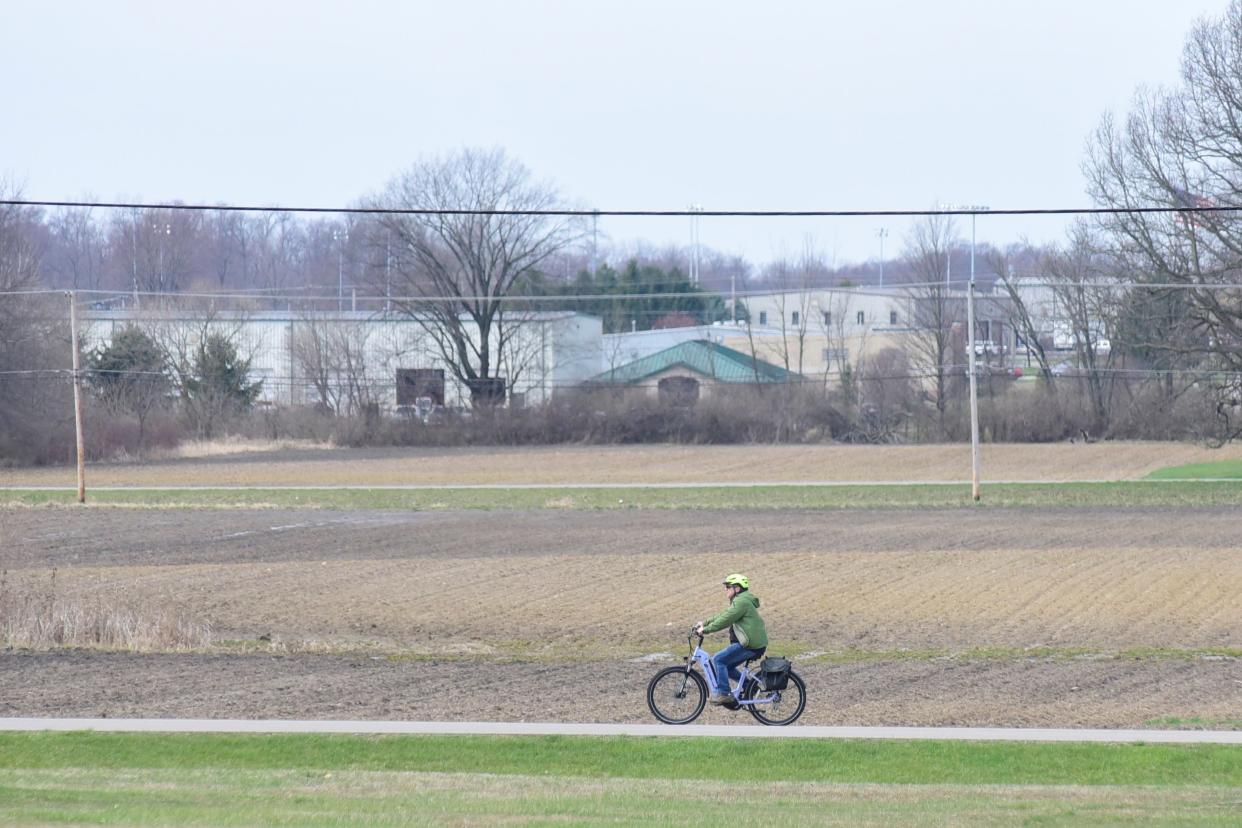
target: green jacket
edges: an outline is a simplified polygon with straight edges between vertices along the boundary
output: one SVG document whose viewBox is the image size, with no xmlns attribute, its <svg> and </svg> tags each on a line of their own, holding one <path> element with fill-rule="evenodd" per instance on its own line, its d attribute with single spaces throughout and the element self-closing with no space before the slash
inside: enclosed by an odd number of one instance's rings
<svg viewBox="0 0 1242 828">
<path fill-rule="evenodd" d="M 750 649 L 758 649 L 766 647 L 768 643 L 765 624 L 758 612 L 759 599 L 748 591 L 743 591 L 734 597 L 729 608 L 704 623 L 703 633 L 712 633 L 731 626 L 737 642 Z"/>
</svg>

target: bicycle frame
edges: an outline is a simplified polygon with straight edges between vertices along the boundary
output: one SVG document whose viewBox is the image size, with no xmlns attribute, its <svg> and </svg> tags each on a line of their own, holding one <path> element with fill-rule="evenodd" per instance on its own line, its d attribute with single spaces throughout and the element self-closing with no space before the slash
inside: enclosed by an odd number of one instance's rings
<svg viewBox="0 0 1242 828">
<path fill-rule="evenodd" d="M 746 684 L 748 679 L 758 680 L 749 668 L 744 664 L 739 667 L 740 676 L 736 686 L 730 686 L 730 694 L 738 706 L 749 706 L 759 704 L 767 704 L 776 700 L 777 694 L 773 693 L 763 697 L 757 697 L 747 700 L 741 699 L 741 693 Z M 717 686 L 715 669 L 711 654 L 702 649 L 701 644 L 703 638 L 699 637 L 699 644 L 695 645 L 692 653 L 687 662 L 687 673 L 696 661 L 707 679 L 710 691 L 714 692 Z"/>
</svg>

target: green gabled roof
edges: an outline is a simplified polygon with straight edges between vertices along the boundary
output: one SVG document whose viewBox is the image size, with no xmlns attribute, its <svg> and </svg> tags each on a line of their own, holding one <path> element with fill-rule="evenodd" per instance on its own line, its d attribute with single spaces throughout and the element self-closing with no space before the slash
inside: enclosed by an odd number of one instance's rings
<svg viewBox="0 0 1242 828">
<path fill-rule="evenodd" d="M 707 378 L 730 383 L 755 383 L 775 383 L 802 379 L 799 375 L 767 362 L 753 358 L 744 353 L 707 340 L 690 340 L 597 375 L 588 382 L 596 384 L 632 384 L 675 367 L 682 366 Z"/>
</svg>

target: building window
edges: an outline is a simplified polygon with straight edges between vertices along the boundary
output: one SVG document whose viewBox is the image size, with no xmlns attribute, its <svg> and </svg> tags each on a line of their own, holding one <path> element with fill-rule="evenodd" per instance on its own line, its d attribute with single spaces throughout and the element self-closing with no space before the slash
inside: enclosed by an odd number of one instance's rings
<svg viewBox="0 0 1242 828">
<path fill-rule="evenodd" d="M 894 326 L 898 324 L 898 313 L 894 310 L 890 310 L 889 320 L 890 319 L 889 324 Z"/>
<path fill-rule="evenodd" d="M 831 326 L 831 312 L 827 311 L 823 311 L 823 326 L 827 327 Z"/>
<path fill-rule="evenodd" d="M 865 312 L 861 310 L 857 312 L 856 320 L 858 325 L 865 325 Z"/>
<path fill-rule="evenodd" d="M 767 311 L 759 311 L 759 323 L 762 327 L 767 325 Z"/>
<path fill-rule="evenodd" d="M 799 323 L 800 316 L 798 311 L 793 311 L 791 315 L 791 321 L 792 325 L 797 326 Z"/>
<path fill-rule="evenodd" d="M 849 359 L 849 348 L 825 348 L 822 352 L 823 361 L 828 364 L 836 363 L 842 365 L 848 363 Z"/>
</svg>

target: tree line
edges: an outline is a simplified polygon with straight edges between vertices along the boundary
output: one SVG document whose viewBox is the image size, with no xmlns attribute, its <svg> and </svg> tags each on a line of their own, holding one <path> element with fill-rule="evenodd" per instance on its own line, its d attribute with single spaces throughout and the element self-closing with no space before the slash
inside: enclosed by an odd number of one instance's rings
<svg viewBox="0 0 1242 828">
<path fill-rule="evenodd" d="M 527 213 L 567 206 L 559 192 L 501 150 L 466 150 L 424 159 L 357 203 L 361 208 L 419 210 L 308 221 L 282 212 L 248 214 L 225 211 L 121 210 L 102 217 L 87 209 L 46 212 L 10 205 L 0 210 L 0 291 L 45 286 L 124 292 L 171 292 L 203 289 L 286 292 L 306 289 L 342 309 L 355 288 L 424 326 L 443 360 L 479 404 L 494 399 L 501 353 L 530 313 L 561 307 L 600 315 L 609 331 L 737 318 L 746 323 L 745 308 L 727 308 L 720 295 L 765 285 L 802 290 L 869 280 L 870 267 L 830 267 L 811 248 L 760 267 L 707 250 L 699 284 L 688 283 L 685 250 L 670 257 L 649 249 L 599 262 L 596 234 L 580 217 Z M 1242 0 L 1233 0 L 1222 16 L 1201 21 L 1186 40 L 1179 83 L 1172 88 L 1140 91 L 1126 116 L 1105 115 L 1089 140 L 1082 168 L 1093 203 L 1118 211 L 1080 219 L 1057 246 L 979 247 L 989 299 L 1004 306 L 1054 400 L 1060 382 L 1020 283 L 1022 275 L 1051 283 L 1074 353 L 1075 388 L 1081 389 L 1095 434 L 1122 428 L 1136 410 L 1145 418 L 1173 417 L 1178 405 L 1192 396 L 1214 407 L 1213 435 L 1229 440 L 1242 429 L 1242 219 L 1242 87 Z M 961 337 L 960 301 L 935 285 L 941 274 L 962 273 L 962 243 L 951 222 L 928 221 L 912 230 L 885 281 L 921 285 L 913 323 L 919 341 L 901 357 L 934 386 L 912 394 L 935 409 L 947 437 L 961 347 L 974 347 L 975 331 Z M 24 302 L 7 297 L 0 309 L 0 371 L 38 370 L 53 361 L 44 351 L 63 332 L 34 324 Z M 28 402 L 10 372 L 0 388 L 0 429 L 18 429 Z M 505 215 L 434 212 L 461 209 L 514 211 Z M 860 382 L 864 365 L 840 366 Z M 548 302 L 512 301 L 515 294 L 550 298 Z M 1146 372 L 1138 385 L 1127 378 L 1129 370 Z M 570 303 L 571 294 L 599 298 Z"/>
</svg>

